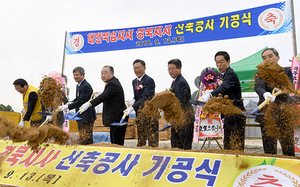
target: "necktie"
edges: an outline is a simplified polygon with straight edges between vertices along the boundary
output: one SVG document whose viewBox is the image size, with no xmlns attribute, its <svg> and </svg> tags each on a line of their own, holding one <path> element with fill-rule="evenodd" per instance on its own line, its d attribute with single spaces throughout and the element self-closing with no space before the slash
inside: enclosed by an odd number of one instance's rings
<svg viewBox="0 0 300 187">
<path fill-rule="evenodd" d="M 139 79 L 137 79 L 136 94 L 138 94 L 139 83 Z"/>
<path fill-rule="evenodd" d="M 223 77 L 223 73 L 220 74 L 220 79 L 224 78 Z"/>
<path fill-rule="evenodd" d="M 171 85 L 171 88 L 173 88 L 174 84 L 174 80 L 175 82 L 174 78 Z"/>
</svg>

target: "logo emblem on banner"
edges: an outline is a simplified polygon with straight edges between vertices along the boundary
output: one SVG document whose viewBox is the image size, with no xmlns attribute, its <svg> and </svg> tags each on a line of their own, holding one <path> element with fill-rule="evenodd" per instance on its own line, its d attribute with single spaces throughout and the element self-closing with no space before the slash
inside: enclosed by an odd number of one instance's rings
<svg viewBox="0 0 300 187">
<path fill-rule="evenodd" d="M 84 39 L 82 35 L 81 34 L 78 34 L 74 35 L 71 37 L 70 46 L 73 51 L 79 51 L 84 45 Z"/>
<path fill-rule="evenodd" d="M 271 8 L 264 11 L 259 15 L 258 20 L 259 26 L 263 29 L 269 31 L 273 31 L 278 29 L 282 26 L 284 22 L 284 18 L 283 13 L 280 9 L 276 8 Z"/>
<path fill-rule="evenodd" d="M 284 186 L 295 187 L 299 185 L 300 179 L 298 176 L 291 172 L 281 168 L 275 166 L 267 165 L 262 165 L 260 166 L 254 167 L 244 171 L 237 177 L 233 186 L 235 187 L 258 186 Z"/>
</svg>

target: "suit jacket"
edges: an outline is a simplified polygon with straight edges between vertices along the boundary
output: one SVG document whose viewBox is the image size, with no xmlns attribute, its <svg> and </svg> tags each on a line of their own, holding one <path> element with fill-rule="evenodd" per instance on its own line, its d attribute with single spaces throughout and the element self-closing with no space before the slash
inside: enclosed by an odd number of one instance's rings
<svg viewBox="0 0 300 187">
<path fill-rule="evenodd" d="M 217 97 L 221 92 L 222 96 L 227 95 L 228 95 L 228 99 L 234 100 L 234 105 L 242 110 L 245 110 L 243 103 L 243 102 L 241 99 L 241 88 L 239 79 L 237 75 L 231 67 L 229 67 L 225 72 L 222 78 L 223 83 L 215 88 L 213 92 L 211 92 L 211 95 Z"/>
<path fill-rule="evenodd" d="M 103 110 L 102 121 L 105 126 L 110 126 L 111 123 L 119 123 L 123 115 L 123 112 L 126 108 L 124 97 L 124 92 L 122 87 L 119 81 L 116 77 L 113 77 L 106 85 L 104 90 L 102 94 L 101 94 L 93 100 L 91 102 L 92 106 L 94 107 L 99 104 L 103 102 Z"/>
<path fill-rule="evenodd" d="M 137 112 L 139 108 L 143 106 L 144 102 L 148 99 L 152 99 L 153 95 L 154 97 L 155 89 L 155 83 L 153 79 L 149 76 L 145 74 L 142 78 L 138 84 L 143 86 L 143 88 L 137 89 L 137 78 L 132 81 L 133 90 L 134 92 L 134 96 L 135 102 L 133 106 L 132 106 L 135 110 Z"/>
<path fill-rule="evenodd" d="M 185 79 L 180 73 L 176 78 L 173 85 L 173 91 L 178 100 L 180 101 L 182 108 L 186 113 L 191 114 L 191 116 L 195 116 L 193 115 L 193 111 L 191 103 L 191 93 L 189 85 Z"/>
<path fill-rule="evenodd" d="M 257 72 L 255 78 L 255 90 L 259 97 L 259 101 L 258 105 L 265 101 L 263 95 L 265 92 L 269 92 L 272 93 L 274 86 L 269 83 L 265 83 L 259 75 L 259 72 Z M 285 67 L 284 70 L 285 74 L 287 75 L 291 82 L 293 82 L 293 77 L 292 72 L 290 67 Z M 284 101 L 287 99 L 288 95 L 284 93 L 276 97 L 276 101 Z M 262 120 L 263 116 L 264 115 L 261 115 L 256 117 L 256 121 L 259 122 Z M 258 112 L 263 112 L 266 110 L 267 106 L 265 106 Z"/>
<path fill-rule="evenodd" d="M 89 101 L 93 93 L 93 90 L 90 84 L 84 79 L 79 87 L 77 84 L 76 91 L 76 97 L 72 102 L 72 103 L 68 105 L 68 107 L 70 110 L 75 108 L 76 110 L 76 112 L 78 112 L 81 105 Z M 95 121 L 96 117 L 96 113 L 94 108 L 92 107 L 91 107 L 81 114 L 80 114 L 77 116 L 82 118 L 81 120 L 77 120 L 78 124 L 80 124 Z"/>
</svg>

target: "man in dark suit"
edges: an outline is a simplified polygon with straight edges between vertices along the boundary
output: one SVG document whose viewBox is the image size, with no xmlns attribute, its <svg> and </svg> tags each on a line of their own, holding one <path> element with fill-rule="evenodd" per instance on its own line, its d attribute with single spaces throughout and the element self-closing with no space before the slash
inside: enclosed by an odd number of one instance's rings
<svg viewBox="0 0 300 187">
<path fill-rule="evenodd" d="M 67 110 L 67 109 L 71 110 L 75 108 L 77 113 L 79 111 L 79 107 L 86 102 L 89 101 L 93 93 L 93 90 L 91 86 L 85 79 L 85 72 L 83 68 L 81 67 L 77 67 L 73 69 L 73 74 L 74 80 L 78 83 L 76 89 L 76 98 L 69 104 L 68 104 L 61 106 L 62 110 Z M 94 122 L 96 119 L 96 113 L 94 108 L 89 108 L 89 109 L 82 113 L 77 116 L 82 118 L 83 119 L 77 121 L 79 133 L 79 143 L 83 145 L 93 144 L 93 126 Z"/>
<path fill-rule="evenodd" d="M 147 117 L 139 111 L 142 110 L 145 101 L 153 98 L 155 91 L 155 83 L 153 79 L 149 76 L 145 74 L 146 65 L 143 60 L 138 59 L 133 62 L 134 73 L 137 77 L 132 82 L 133 89 L 135 102 L 133 106 L 124 111 L 129 115 L 133 110 L 136 112 L 136 120 L 138 135 L 138 141 L 137 145 L 138 147 L 147 145 L 146 144 L 147 139 L 149 146 L 154 147 L 158 147 L 159 142 L 158 139 L 158 116 Z"/>
<path fill-rule="evenodd" d="M 114 75 L 114 67 L 106 65 L 102 69 L 101 73 L 101 77 L 102 81 L 106 83 L 103 93 L 102 93 L 94 99 L 84 104 L 80 107 L 83 113 L 87 109 L 93 108 L 103 102 L 103 112 L 102 119 L 103 125 L 110 128 L 110 136 L 112 144 L 124 145 L 124 142 L 127 125 L 128 117 L 126 117 L 124 121 L 124 125 L 119 126 L 111 125 L 113 123 L 119 123 L 123 115 L 123 112 L 126 108 L 124 98 L 124 92 L 122 87 L 118 79 Z"/>
<path fill-rule="evenodd" d="M 178 100 L 180 101 L 182 109 L 184 113 L 184 118 L 182 123 L 183 123 L 179 129 L 175 129 L 172 125 L 171 132 L 171 147 L 174 148 L 187 149 L 191 149 L 192 147 L 193 132 L 194 116 L 193 109 L 191 103 L 191 93 L 190 88 L 187 82 L 183 76 L 181 74 L 182 62 L 178 59 L 173 59 L 168 62 L 168 68 L 169 74 L 173 79 L 172 85 L 170 90 L 173 91 Z"/>
<path fill-rule="evenodd" d="M 244 111 L 245 109 L 243 103 L 241 99 L 241 88 L 238 76 L 230 66 L 230 57 L 228 53 L 224 51 L 220 51 L 215 54 L 215 59 L 216 65 L 221 75 L 220 75 L 222 80 L 222 84 L 218 86 L 211 92 L 207 93 L 202 97 L 205 103 L 209 98 L 213 96 L 217 97 L 221 92 L 222 96 L 228 95 L 228 99 L 233 100 L 233 104 L 237 107 Z M 243 151 L 244 150 L 245 132 L 246 117 L 242 114 L 224 115 L 222 114 L 221 116 L 224 120 L 224 127 L 223 125 L 224 131 L 224 149 L 236 150 L 235 149 Z"/>
<path fill-rule="evenodd" d="M 279 114 L 281 113 L 280 106 L 285 102 L 292 102 L 288 95 L 289 94 L 284 93 L 276 97 L 271 94 L 274 88 L 274 86 L 269 83 L 264 82 L 260 76 L 258 71 L 255 77 L 255 90 L 259 97 L 259 104 L 260 104 L 270 97 L 272 98 L 271 101 L 279 107 L 275 107 L 279 110 L 273 112 Z M 284 123 L 279 116 L 273 116 L 276 122 L 276 126 L 280 132 L 281 136 L 279 136 L 279 140 L 281 144 L 283 154 L 290 156 L 295 156 L 293 129 L 289 129 L 286 127 L 281 127 L 281 123 Z M 267 133 L 266 122 L 263 115 L 258 115 L 255 120 L 255 121 L 260 123 L 264 152 L 268 154 L 277 154 L 277 137 L 271 136 Z M 262 52 L 262 56 L 263 62 L 269 62 L 278 63 L 280 58 L 279 54 L 277 50 L 273 48 L 267 48 Z M 284 68 L 285 73 L 289 78 L 292 83 L 293 77 L 290 67 Z M 264 112 L 267 108 L 267 105 L 260 110 L 260 112 Z"/>
</svg>

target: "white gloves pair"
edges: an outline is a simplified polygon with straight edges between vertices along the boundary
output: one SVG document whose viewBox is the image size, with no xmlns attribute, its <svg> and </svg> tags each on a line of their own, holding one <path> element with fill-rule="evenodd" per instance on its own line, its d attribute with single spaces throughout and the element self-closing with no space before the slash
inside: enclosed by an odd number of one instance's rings
<svg viewBox="0 0 300 187">
<path fill-rule="evenodd" d="M 93 105 L 89 102 L 87 102 L 83 104 L 80 108 L 80 114 L 81 114 L 87 110 L 88 108 L 92 106 Z M 58 105 L 58 109 L 62 111 L 64 111 L 68 109 L 68 104 L 65 105 L 59 106 Z"/>
<path fill-rule="evenodd" d="M 276 98 L 276 96 L 274 96 L 269 92 L 265 92 L 263 95 L 264 99 L 266 100 L 270 98 L 271 98 L 271 102 L 274 102 Z"/>
<path fill-rule="evenodd" d="M 199 98 L 200 101 L 204 100 L 202 101 L 205 102 L 206 102 L 212 97 L 211 92 L 214 90 L 206 90 L 204 95 Z"/>
</svg>

